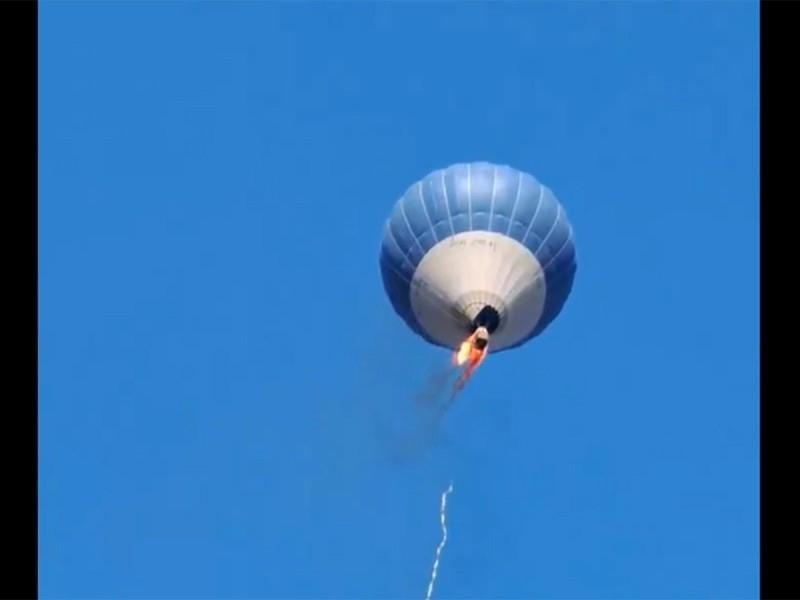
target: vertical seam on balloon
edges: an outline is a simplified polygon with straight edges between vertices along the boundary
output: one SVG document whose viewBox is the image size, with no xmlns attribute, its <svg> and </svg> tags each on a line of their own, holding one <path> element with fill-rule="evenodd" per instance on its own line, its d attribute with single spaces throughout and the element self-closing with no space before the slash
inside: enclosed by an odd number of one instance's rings
<svg viewBox="0 0 800 600">
<path fill-rule="evenodd" d="M 392 230 L 388 221 L 386 227 L 391 238 L 404 260 L 410 267 L 413 272 L 415 268 L 413 263 L 402 249 L 402 248 L 397 240 L 395 235 Z"/>
<path fill-rule="evenodd" d="M 407 277 L 400 271 L 397 270 L 392 264 L 387 262 L 386 266 L 391 270 L 399 277 L 409 286 L 409 290 L 412 285 L 411 280 Z"/>
<path fill-rule="evenodd" d="M 492 195 L 490 203 L 489 224 L 489 230 L 491 233 L 492 229 L 493 210 L 495 201 L 497 177 L 496 173 L 497 169 L 496 165 L 493 165 Z"/>
<path fill-rule="evenodd" d="M 468 203 L 469 229 L 471 231 L 473 230 L 472 211 L 471 185 L 471 165 L 467 163 L 467 181 Z"/>
<path fill-rule="evenodd" d="M 545 245 L 552 233 L 555 229 L 555 227 L 559 220 L 562 212 L 561 205 L 557 203 L 557 213 L 552 225 L 548 232 L 541 242 L 534 254 L 538 254 L 538 253 Z"/>
<path fill-rule="evenodd" d="M 405 209 L 405 197 L 404 195 L 400 202 L 401 210 L 405 223 L 408 229 L 416 244 L 419 248 L 421 252 L 421 256 L 424 256 L 426 253 L 410 225 Z"/>
<path fill-rule="evenodd" d="M 529 225 L 523 238 L 521 242 L 524 246 L 527 238 L 535 221 L 541 206 L 543 198 L 545 186 L 540 183 L 540 192 L 538 200 L 536 209 Z"/>
<path fill-rule="evenodd" d="M 521 192 L 522 172 L 518 172 L 518 185 L 515 200 L 506 233 L 506 236 L 510 236 L 510 229 L 513 223 L 514 218 L 520 196 Z"/>
<path fill-rule="evenodd" d="M 569 233 L 567 238 L 558 251 L 548 262 L 544 268 L 545 272 L 549 268 L 552 263 L 558 258 L 565 248 L 567 248 L 569 244 L 572 240 L 573 232 L 571 224 L 569 228 Z"/>
<path fill-rule="evenodd" d="M 425 204 L 425 200 L 423 191 L 424 189 L 423 182 L 419 180 L 418 184 L 419 190 L 419 198 L 423 208 L 425 214 L 430 226 L 432 232 L 438 244 L 439 239 L 429 215 L 427 208 Z"/>
<path fill-rule="evenodd" d="M 419 331 L 424 331 L 422 325 L 419 321 L 413 307 L 413 304 L 411 300 L 411 293 L 413 285 L 411 281 L 401 272 L 396 269 L 391 263 L 387 261 L 383 264 L 388 268 L 408 286 L 407 295 L 409 312 L 411 317 L 413 317 Z"/>
<path fill-rule="evenodd" d="M 441 177 L 442 187 L 444 195 L 446 208 L 448 213 L 448 218 L 450 225 L 452 234 L 455 235 L 454 226 L 453 227 L 452 217 L 449 205 L 449 199 L 446 187 L 445 170 L 441 170 Z"/>
</svg>

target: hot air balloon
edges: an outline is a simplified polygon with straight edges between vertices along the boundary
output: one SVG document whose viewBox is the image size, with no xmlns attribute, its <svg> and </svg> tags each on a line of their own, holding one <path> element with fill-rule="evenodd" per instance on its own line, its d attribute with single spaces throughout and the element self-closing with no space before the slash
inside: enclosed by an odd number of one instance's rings
<svg viewBox="0 0 800 600">
<path fill-rule="evenodd" d="M 483 162 L 454 165 L 431 173 L 409 187 L 396 203 L 385 225 L 380 254 L 380 267 L 385 290 L 395 311 L 411 329 L 429 343 L 463 353 L 491 337 L 491 352 L 498 352 L 518 347 L 544 331 L 560 312 L 570 293 L 577 268 L 573 232 L 564 209 L 551 191 L 531 175 L 510 167 Z"/>
</svg>

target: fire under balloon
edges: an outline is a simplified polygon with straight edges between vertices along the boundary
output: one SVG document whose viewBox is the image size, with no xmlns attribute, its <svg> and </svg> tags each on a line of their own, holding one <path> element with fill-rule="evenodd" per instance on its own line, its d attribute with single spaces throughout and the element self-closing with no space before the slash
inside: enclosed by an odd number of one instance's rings
<svg viewBox="0 0 800 600">
<path fill-rule="evenodd" d="M 573 230 L 562 206 L 551 191 L 531 175 L 508 166 L 477 162 L 453 165 L 433 172 L 411 185 L 397 201 L 385 225 L 379 260 L 384 287 L 394 310 L 416 334 L 429 343 L 453 351 L 453 366 L 461 369 L 451 393 L 458 393 L 489 354 L 518 348 L 543 332 L 561 311 L 571 291 L 577 267 Z"/>
</svg>

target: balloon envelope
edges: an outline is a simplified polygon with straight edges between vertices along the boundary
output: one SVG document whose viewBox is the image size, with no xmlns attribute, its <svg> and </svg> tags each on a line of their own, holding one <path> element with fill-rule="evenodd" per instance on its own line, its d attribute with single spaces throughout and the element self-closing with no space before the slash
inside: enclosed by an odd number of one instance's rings
<svg viewBox="0 0 800 600">
<path fill-rule="evenodd" d="M 576 258 L 572 229 L 564 209 L 550 190 L 531 175 L 507 166 L 478 162 L 454 165 L 431 173 L 411 186 L 397 202 L 385 225 L 380 254 L 380 266 L 385 290 L 395 310 L 412 330 L 431 343 L 448 348 L 456 348 L 480 320 L 489 318 L 492 331 L 490 349 L 495 352 L 519 346 L 542 332 L 560 312 L 571 290 L 576 270 Z"/>
</svg>

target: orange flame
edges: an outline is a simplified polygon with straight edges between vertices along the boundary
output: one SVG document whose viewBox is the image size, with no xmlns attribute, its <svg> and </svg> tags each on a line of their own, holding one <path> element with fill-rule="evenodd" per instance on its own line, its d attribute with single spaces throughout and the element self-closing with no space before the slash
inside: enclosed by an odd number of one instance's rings
<svg viewBox="0 0 800 600">
<path fill-rule="evenodd" d="M 454 356 L 454 360 L 456 365 L 461 365 L 465 363 L 469 358 L 472 345 L 469 339 L 462 343 L 459 349 Z"/>
<path fill-rule="evenodd" d="M 467 365 L 462 369 L 458 379 L 454 382 L 453 389 L 453 393 L 451 400 L 460 392 L 477 369 L 486 357 L 487 349 L 476 349 L 473 344 L 475 340 L 473 334 L 460 344 L 459 350 L 453 354 L 453 363 L 458 366 Z"/>
</svg>

